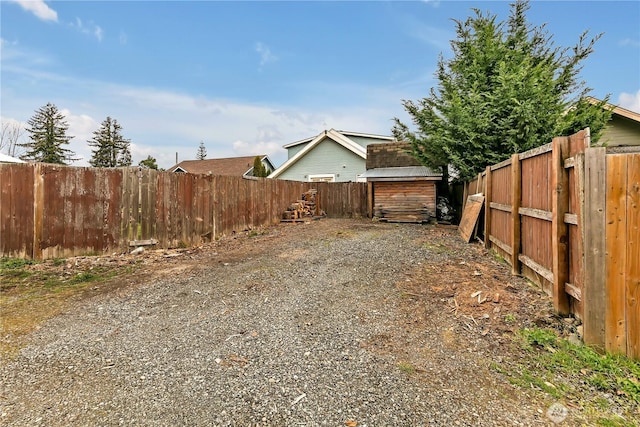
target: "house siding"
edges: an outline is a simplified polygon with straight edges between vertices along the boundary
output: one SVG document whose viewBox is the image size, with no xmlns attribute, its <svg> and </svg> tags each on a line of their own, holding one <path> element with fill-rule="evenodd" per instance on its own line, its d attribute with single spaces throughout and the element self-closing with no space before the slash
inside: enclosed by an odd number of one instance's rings
<svg viewBox="0 0 640 427">
<path fill-rule="evenodd" d="M 356 181 L 356 176 L 365 172 L 365 159 L 355 154 L 329 138 L 326 138 L 281 174 L 278 179 L 302 181 L 308 181 L 308 175 L 325 174 L 336 174 L 335 182 L 343 182 Z"/>
<path fill-rule="evenodd" d="M 305 144 L 299 144 L 295 146 L 291 147 L 287 149 L 288 153 L 288 159 L 292 158 L 294 156 L 299 152 L 306 147 L 308 143 L 303 143 Z"/>
<path fill-rule="evenodd" d="M 640 146 L 640 123 L 633 120 L 617 116 L 614 115 L 612 119 L 604 130 L 600 139 L 596 145 L 613 146 Z"/>
</svg>

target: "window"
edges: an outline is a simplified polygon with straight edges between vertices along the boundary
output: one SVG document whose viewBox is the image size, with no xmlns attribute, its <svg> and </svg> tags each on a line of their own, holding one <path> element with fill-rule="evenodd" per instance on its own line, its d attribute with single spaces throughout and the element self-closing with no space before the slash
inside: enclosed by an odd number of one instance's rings
<svg viewBox="0 0 640 427">
<path fill-rule="evenodd" d="M 335 174 L 317 174 L 311 175 L 311 173 L 308 177 L 309 182 L 335 182 Z"/>
</svg>

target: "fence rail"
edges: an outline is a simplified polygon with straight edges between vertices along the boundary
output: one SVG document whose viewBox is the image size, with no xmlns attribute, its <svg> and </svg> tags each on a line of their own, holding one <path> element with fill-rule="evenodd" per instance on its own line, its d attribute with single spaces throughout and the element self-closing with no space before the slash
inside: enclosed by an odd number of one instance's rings
<svg viewBox="0 0 640 427">
<path fill-rule="evenodd" d="M 23 257 L 42 259 L 128 250 L 131 242 L 155 242 L 156 247 L 172 247 L 196 245 L 226 234 L 279 222 L 283 211 L 309 189 L 317 188 L 320 206 L 330 216 L 339 217 L 366 216 L 366 183 L 311 183 L 264 179 L 249 180 L 240 177 L 182 174 L 135 168 L 83 168 L 44 164 L 0 164 L 0 256 Z"/>
<path fill-rule="evenodd" d="M 489 167 L 466 185 L 465 194 L 483 193 L 485 200 L 484 220 L 480 225 L 479 233 L 483 238 L 485 246 L 498 252 L 511 264 L 513 273 L 524 275 L 540 285 L 552 296 L 556 311 L 562 314 L 573 314 L 582 319 L 586 344 L 640 359 L 640 154 L 637 149 L 620 154 L 601 147 L 590 147 L 590 131 L 586 129 L 569 137 L 555 137 L 551 143 L 524 153 L 514 154 L 510 159 Z"/>
</svg>

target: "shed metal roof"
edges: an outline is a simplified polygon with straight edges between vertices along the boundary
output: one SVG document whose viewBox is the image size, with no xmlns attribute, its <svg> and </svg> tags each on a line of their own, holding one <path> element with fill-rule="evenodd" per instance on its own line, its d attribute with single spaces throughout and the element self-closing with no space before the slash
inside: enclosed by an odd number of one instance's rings
<svg viewBox="0 0 640 427">
<path fill-rule="evenodd" d="M 409 166 L 405 167 L 397 167 L 381 168 L 369 169 L 361 176 L 368 179 L 378 179 L 389 178 L 393 179 L 402 178 L 442 178 L 442 173 L 435 172 L 424 166 Z"/>
</svg>

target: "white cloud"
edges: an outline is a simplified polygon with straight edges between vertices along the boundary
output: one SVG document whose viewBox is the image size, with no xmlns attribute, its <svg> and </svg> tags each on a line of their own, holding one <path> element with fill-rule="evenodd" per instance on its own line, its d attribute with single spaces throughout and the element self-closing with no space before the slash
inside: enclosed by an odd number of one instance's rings
<svg viewBox="0 0 640 427">
<path fill-rule="evenodd" d="M 94 36 L 99 41 L 103 41 L 104 32 L 100 26 L 96 25 L 93 21 L 83 22 L 80 18 L 76 17 L 76 21 L 69 23 L 69 25 L 84 34 Z"/>
<path fill-rule="evenodd" d="M 640 89 L 635 94 L 631 94 L 623 93 L 619 94 L 618 103 L 619 106 L 632 111 L 640 113 Z"/>
<path fill-rule="evenodd" d="M 260 55 L 260 67 L 261 67 L 269 63 L 275 62 L 279 58 L 273 54 L 268 46 L 258 41 L 255 48 L 256 52 Z"/>
<path fill-rule="evenodd" d="M 49 7 L 44 0 L 8 0 L 20 5 L 23 9 L 32 13 L 41 20 L 46 21 L 52 21 L 57 22 L 58 20 L 57 12 Z"/>
</svg>

